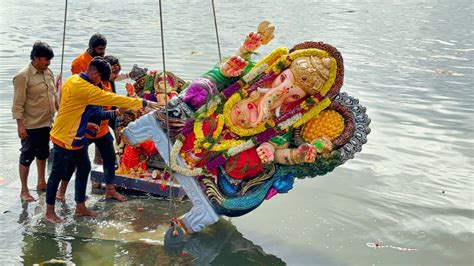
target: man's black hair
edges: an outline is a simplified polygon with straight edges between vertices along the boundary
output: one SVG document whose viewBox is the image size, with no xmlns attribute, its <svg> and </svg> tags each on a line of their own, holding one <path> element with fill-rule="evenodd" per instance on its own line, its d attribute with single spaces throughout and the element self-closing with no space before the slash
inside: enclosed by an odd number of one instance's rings
<svg viewBox="0 0 474 266">
<path fill-rule="evenodd" d="M 109 63 L 103 58 L 99 57 L 95 57 L 91 62 L 90 61 L 89 68 L 95 68 L 101 75 L 101 80 L 103 81 L 107 81 L 110 79 L 111 71 L 111 67 Z"/>
<path fill-rule="evenodd" d="M 104 55 L 104 58 L 111 66 L 116 65 L 120 65 L 119 60 L 119 59 L 114 56 L 110 55 L 106 55 L 105 57 Z"/>
<path fill-rule="evenodd" d="M 34 44 L 30 54 L 30 59 L 33 60 L 35 56 L 36 57 L 46 57 L 47 59 L 51 59 L 55 56 L 54 55 L 52 48 L 45 42 L 37 40 Z"/>
<path fill-rule="evenodd" d="M 107 41 L 104 35 L 99 33 L 96 33 L 92 35 L 89 41 L 89 48 L 95 48 L 99 46 L 105 46 L 107 45 Z"/>
</svg>

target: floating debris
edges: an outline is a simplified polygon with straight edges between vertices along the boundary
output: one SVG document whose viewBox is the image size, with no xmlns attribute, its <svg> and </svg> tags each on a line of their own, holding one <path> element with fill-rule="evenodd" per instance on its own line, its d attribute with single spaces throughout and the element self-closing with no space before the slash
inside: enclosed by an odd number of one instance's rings
<svg viewBox="0 0 474 266">
<path fill-rule="evenodd" d="M 461 76 L 464 74 L 457 73 L 449 70 L 441 69 L 435 69 L 435 73 L 441 75 L 457 76 Z"/>
<path fill-rule="evenodd" d="M 204 54 L 202 51 L 198 51 L 195 50 L 191 51 L 191 55 L 194 56 L 200 56 Z"/>
<path fill-rule="evenodd" d="M 370 248 L 376 249 L 383 248 L 389 248 L 398 250 L 403 251 L 418 251 L 418 249 L 406 248 L 400 247 L 389 245 L 383 245 L 379 243 L 366 243 L 366 245 Z"/>
</svg>

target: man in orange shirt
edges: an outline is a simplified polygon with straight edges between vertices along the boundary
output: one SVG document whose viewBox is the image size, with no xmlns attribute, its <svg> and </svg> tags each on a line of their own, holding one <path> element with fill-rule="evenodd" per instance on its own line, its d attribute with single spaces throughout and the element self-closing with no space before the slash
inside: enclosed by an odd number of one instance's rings
<svg viewBox="0 0 474 266">
<path fill-rule="evenodd" d="M 105 36 L 99 33 L 95 33 L 90 37 L 89 44 L 89 48 L 81 54 L 75 58 L 71 64 L 71 70 L 72 74 L 78 74 L 86 71 L 89 64 L 94 57 L 100 56 L 104 56 L 107 44 L 107 40 L 106 40 Z"/>
</svg>

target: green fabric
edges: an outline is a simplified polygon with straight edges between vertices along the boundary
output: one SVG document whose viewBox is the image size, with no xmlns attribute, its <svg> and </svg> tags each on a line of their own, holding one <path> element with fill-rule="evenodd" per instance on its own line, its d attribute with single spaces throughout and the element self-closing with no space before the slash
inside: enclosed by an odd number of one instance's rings
<svg viewBox="0 0 474 266">
<path fill-rule="evenodd" d="M 293 137 L 293 132 L 291 131 L 287 132 L 285 134 L 279 135 L 271 139 L 270 141 L 278 146 L 282 146 L 290 141 Z"/>
<path fill-rule="evenodd" d="M 249 63 L 244 69 L 241 75 L 241 76 L 232 78 L 227 77 L 223 76 L 220 70 L 219 65 L 217 65 L 212 69 L 204 74 L 203 77 L 208 79 L 215 84 L 218 91 L 221 91 L 240 79 L 240 77 L 244 75 L 250 71 L 251 69 L 255 64 L 254 62 L 250 61 Z"/>
</svg>

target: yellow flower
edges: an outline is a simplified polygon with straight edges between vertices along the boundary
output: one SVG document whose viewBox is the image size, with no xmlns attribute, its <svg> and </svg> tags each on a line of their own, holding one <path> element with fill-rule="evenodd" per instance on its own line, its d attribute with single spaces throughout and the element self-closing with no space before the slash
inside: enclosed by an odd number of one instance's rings
<svg viewBox="0 0 474 266">
<path fill-rule="evenodd" d="M 202 121 L 195 121 L 194 123 L 193 130 L 196 138 L 194 142 L 194 148 L 196 151 L 201 149 L 200 148 L 200 147 L 203 142 L 205 138 L 202 128 L 203 124 Z"/>
<path fill-rule="evenodd" d="M 296 128 L 304 124 L 312 118 L 317 116 L 321 111 L 325 109 L 331 104 L 331 100 L 328 98 L 326 98 L 321 101 L 321 102 L 317 104 L 310 110 L 304 114 L 302 118 L 301 118 L 293 124 L 293 127 Z"/>
<path fill-rule="evenodd" d="M 217 152 L 218 151 L 224 151 L 228 150 L 233 147 L 237 146 L 245 142 L 244 140 L 224 140 L 219 143 L 215 145 L 211 148 L 211 151 Z"/>
<path fill-rule="evenodd" d="M 252 69 L 254 69 L 265 63 L 269 65 L 271 65 L 278 59 L 283 55 L 287 55 L 289 52 L 288 48 L 284 47 L 280 47 L 275 49 L 269 54 L 259 61 Z M 268 71 L 265 72 L 268 73 Z"/>
<path fill-rule="evenodd" d="M 213 134 L 213 139 L 218 139 L 223 129 L 224 123 L 224 115 L 221 114 L 217 116 L 217 127 Z"/>
</svg>

